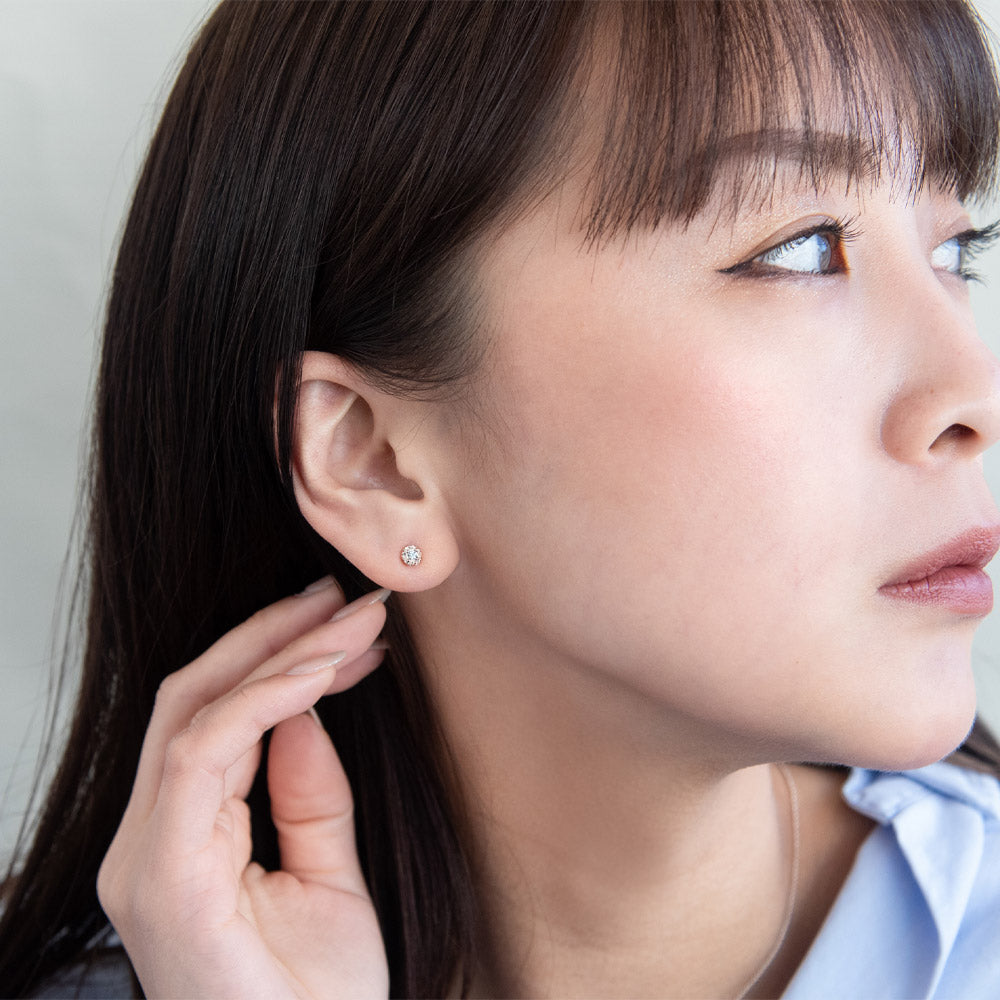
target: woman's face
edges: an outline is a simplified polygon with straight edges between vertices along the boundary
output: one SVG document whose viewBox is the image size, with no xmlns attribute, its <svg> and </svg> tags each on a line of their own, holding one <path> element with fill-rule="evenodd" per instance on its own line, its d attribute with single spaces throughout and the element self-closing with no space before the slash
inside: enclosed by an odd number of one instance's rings
<svg viewBox="0 0 1000 1000">
<path fill-rule="evenodd" d="M 479 388 L 482 426 L 450 447 L 449 505 L 462 550 L 461 583 L 503 622 L 503 634 L 550 668 L 561 663 L 637 692 L 712 745 L 722 731 L 748 752 L 901 767 L 933 761 L 961 741 L 975 711 L 969 644 L 986 605 L 974 587 L 963 604 L 960 581 L 943 598 L 920 604 L 879 588 L 914 576 L 914 562 L 972 529 L 973 553 L 948 556 L 954 561 L 982 560 L 1000 540 L 1000 520 L 982 477 L 980 455 L 1000 431 L 998 364 L 975 335 L 956 237 L 971 226 L 957 199 L 926 189 L 914 200 L 884 184 L 846 192 L 842 181 L 817 192 L 792 169 L 764 208 L 748 207 L 734 218 L 711 206 L 686 229 L 670 226 L 589 248 L 581 237 L 577 197 L 565 188 L 509 229 L 486 241 L 476 265 L 490 345 Z"/>
</svg>

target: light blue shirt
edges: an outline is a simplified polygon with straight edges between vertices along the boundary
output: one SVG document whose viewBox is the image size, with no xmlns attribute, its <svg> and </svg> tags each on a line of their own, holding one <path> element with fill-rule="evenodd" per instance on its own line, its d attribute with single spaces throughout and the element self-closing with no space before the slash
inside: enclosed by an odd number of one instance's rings
<svg viewBox="0 0 1000 1000">
<path fill-rule="evenodd" d="M 895 774 L 853 769 L 842 791 L 847 803 L 879 824 L 861 846 L 854 865 L 809 952 L 782 996 L 787 1000 L 1000 1000 L 1000 785 L 993 777 L 944 763 Z"/>
</svg>

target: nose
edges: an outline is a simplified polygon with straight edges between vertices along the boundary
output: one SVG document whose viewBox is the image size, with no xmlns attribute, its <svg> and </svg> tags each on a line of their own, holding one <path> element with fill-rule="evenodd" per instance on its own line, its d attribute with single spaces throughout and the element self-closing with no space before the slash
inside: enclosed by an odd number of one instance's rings
<svg viewBox="0 0 1000 1000">
<path fill-rule="evenodd" d="M 884 412 L 881 431 L 882 445 L 895 460 L 916 466 L 931 466 L 949 461 L 973 460 L 1000 438 L 1000 362 L 977 335 L 970 311 L 943 283 L 953 279 L 932 277 L 933 286 L 925 280 L 920 291 L 907 297 L 907 305 L 890 320 L 900 328 L 903 356 L 903 375 Z"/>
</svg>

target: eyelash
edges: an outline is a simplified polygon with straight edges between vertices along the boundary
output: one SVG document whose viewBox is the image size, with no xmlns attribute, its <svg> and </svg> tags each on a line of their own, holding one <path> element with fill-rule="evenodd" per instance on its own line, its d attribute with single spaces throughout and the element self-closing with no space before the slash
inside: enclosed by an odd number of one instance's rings
<svg viewBox="0 0 1000 1000">
<path fill-rule="evenodd" d="M 810 276 L 826 276 L 844 273 L 848 270 L 845 252 L 846 246 L 860 235 L 856 218 L 830 220 L 797 233 L 780 242 L 759 252 L 752 258 L 721 270 L 722 274 L 743 276 L 758 279 L 767 279 Z M 761 257 L 800 241 L 806 240 L 815 235 L 830 237 L 832 251 L 836 264 L 831 269 L 817 272 L 797 271 L 771 266 L 760 261 Z M 957 242 L 961 252 L 961 268 L 955 274 L 966 282 L 983 281 L 982 276 L 967 266 L 1000 239 L 1000 219 L 988 226 L 978 229 L 969 229 L 948 238 Z"/>
<path fill-rule="evenodd" d="M 1000 237 L 1000 219 L 987 226 L 979 229 L 969 229 L 950 237 L 958 242 L 961 252 L 962 268 L 956 273 L 966 282 L 984 282 L 982 275 L 968 267 L 977 257 L 992 247 Z"/>
<path fill-rule="evenodd" d="M 857 227 L 857 218 L 828 220 L 794 234 L 778 243 L 764 249 L 749 259 L 727 268 L 722 269 L 720 273 L 763 279 L 789 277 L 800 277 L 811 273 L 823 276 L 847 272 L 847 264 L 844 251 L 846 246 L 860 235 L 860 231 Z M 769 266 L 768 264 L 760 262 L 759 258 L 800 241 L 804 241 L 816 235 L 821 235 L 829 238 L 836 265 L 833 269 L 820 272 L 804 272 Z"/>
</svg>

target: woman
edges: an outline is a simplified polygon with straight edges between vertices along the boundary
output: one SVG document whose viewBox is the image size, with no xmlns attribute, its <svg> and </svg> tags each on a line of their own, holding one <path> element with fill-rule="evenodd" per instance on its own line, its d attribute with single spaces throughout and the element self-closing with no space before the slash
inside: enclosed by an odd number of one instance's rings
<svg viewBox="0 0 1000 1000">
<path fill-rule="evenodd" d="M 997 365 L 972 330 L 965 286 L 973 256 L 993 234 L 972 228 L 965 205 L 992 185 L 1000 117 L 995 76 L 974 15 L 963 4 L 231 4 L 221 5 L 196 42 L 163 114 L 124 233 L 109 307 L 96 422 L 85 678 L 73 733 L 33 846 L 7 896 L 1 966 L 12 993 L 101 981 L 93 966 L 110 919 L 148 996 L 509 995 L 654 996 L 987 995 L 1000 979 L 989 945 L 999 905 L 997 745 L 976 729 L 958 765 L 933 764 L 963 742 L 975 715 L 968 645 L 993 596 L 982 568 L 1000 545 L 1000 520 L 982 482 L 979 455 L 1000 433 Z"/>
</svg>

